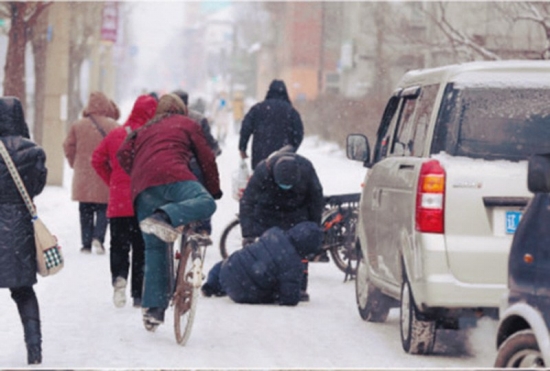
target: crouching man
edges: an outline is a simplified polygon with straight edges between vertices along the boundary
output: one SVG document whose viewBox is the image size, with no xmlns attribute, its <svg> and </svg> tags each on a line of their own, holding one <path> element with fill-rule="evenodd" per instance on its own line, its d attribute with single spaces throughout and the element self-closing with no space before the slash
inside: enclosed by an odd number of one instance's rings
<svg viewBox="0 0 550 371">
<path fill-rule="evenodd" d="M 209 272 L 207 282 L 202 286 L 202 291 L 205 296 L 222 296 L 227 294 L 232 300 L 238 303 L 260 304 L 271 303 L 294 306 L 300 301 L 300 294 L 303 275 L 302 259 L 320 254 L 322 238 L 322 232 L 319 226 L 314 222 L 306 221 L 298 224 L 286 231 L 276 227 L 271 228 L 262 234 L 259 240 L 232 254 L 225 260 L 216 264 Z"/>
</svg>

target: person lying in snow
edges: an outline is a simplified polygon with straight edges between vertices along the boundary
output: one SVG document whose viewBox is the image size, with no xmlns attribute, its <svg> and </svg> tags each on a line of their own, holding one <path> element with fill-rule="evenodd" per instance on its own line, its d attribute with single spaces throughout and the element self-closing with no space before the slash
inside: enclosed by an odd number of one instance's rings
<svg viewBox="0 0 550 371">
<path fill-rule="evenodd" d="M 259 240 L 233 253 L 225 260 L 217 263 L 209 272 L 207 281 L 202 287 L 203 294 L 208 297 L 214 295 L 219 296 L 228 295 L 234 302 L 254 304 L 275 303 L 282 305 L 296 306 L 300 300 L 301 281 L 303 277 L 303 270 L 302 259 L 309 256 L 314 256 L 320 253 L 322 237 L 322 232 L 319 226 L 313 222 L 307 221 L 298 224 L 287 231 L 274 226 L 263 233 Z"/>
</svg>

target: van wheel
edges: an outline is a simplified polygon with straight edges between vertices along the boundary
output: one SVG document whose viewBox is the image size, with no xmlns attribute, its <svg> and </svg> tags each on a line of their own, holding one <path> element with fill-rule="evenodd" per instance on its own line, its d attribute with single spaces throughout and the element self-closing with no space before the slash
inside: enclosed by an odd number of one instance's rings
<svg viewBox="0 0 550 371">
<path fill-rule="evenodd" d="M 405 352 L 413 354 L 429 354 L 433 352 L 435 341 L 435 321 L 427 321 L 418 319 L 418 311 L 407 279 L 402 283 L 401 294 L 400 319 L 400 327 L 402 346 Z"/>
<path fill-rule="evenodd" d="M 355 283 L 356 293 L 356 300 L 359 313 L 362 319 L 372 322 L 386 322 L 390 308 L 390 298 L 380 292 L 381 291 L 372 285 L 368 277 L 368 266 L 359 248 L 357 248 L 357 263 Z"/>
<path fill-rule="evenodd" d="M 498 350 L 498 351 L 494 367 L 503 368 L 543 368 L 545 367 L 540 350 L 533 332 L 532 330 L 528 329 L 515 333 L 502 343 Z"/>
</svg>

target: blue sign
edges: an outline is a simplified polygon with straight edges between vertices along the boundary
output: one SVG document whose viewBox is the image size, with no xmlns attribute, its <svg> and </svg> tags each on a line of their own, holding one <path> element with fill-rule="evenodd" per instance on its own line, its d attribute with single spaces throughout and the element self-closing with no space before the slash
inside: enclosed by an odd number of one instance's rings
<svg viewBox="0 0 550 371">
<path fill-rule="evenodd" d="M 522 212 L 518 211 L 507 211 L 505 215 L 505 229 L 507 234 L 514 234 L 520 221 L 522 214 Z"/>
</svg>

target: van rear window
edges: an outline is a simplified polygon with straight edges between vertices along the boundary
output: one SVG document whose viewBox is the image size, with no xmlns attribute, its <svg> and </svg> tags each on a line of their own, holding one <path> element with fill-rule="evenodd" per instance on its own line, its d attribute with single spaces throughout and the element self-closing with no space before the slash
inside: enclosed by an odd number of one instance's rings
<svg viewBox="0 0 550 371">
<path fill-rule="evenodd" d="M 431 153 L 436 154 L 443 151 L 451 155 L 490 160 L 501 159 L 515 161 L 526 160 L 529 155 L 537 153 L 550 153 L 550 86 L 530 88 L 524 86 L 520 88 L 492 86 L 462 87 L 458 90 L 450 83 L 446 88 L 436 125 Z"/>
</svg>

